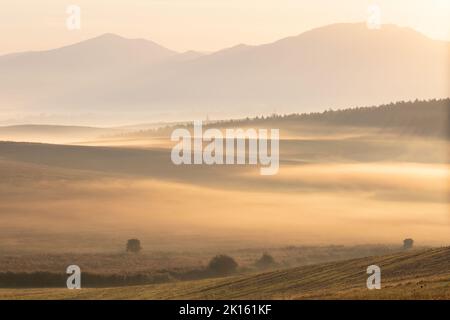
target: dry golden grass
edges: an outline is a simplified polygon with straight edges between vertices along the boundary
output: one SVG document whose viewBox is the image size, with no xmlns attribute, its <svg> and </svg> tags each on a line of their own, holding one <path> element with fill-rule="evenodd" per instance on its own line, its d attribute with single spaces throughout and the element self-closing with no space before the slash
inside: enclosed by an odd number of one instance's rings
<svg viewBox="0 0 450 320">
<path fill-rule="evenodd" d="M 57 289 L 31 289 L 25 290 L 17 289 L 13 290 L 7 289 L 0 290 L 0 299 L 450 299 L 450 271 L 449 267 L 450 255 L 450 248 L 443 248 L 427 250 L 415 250 L 383 256 L 378 256 L 324 264 L 233 277 L 181 282 L 155 285 L 100 289 L 83 289 L 79 290 Z M 382 290 L 367 290 L 366 285 L 366 267 L 373 264 L 380 266 L 382 271 Z"/>
</svg>

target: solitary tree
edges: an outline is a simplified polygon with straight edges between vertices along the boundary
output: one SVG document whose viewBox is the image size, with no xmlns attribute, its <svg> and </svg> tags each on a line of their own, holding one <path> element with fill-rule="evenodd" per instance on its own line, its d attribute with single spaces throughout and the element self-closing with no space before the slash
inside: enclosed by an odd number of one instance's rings
<svg viewBox="0 0 450 320">
<path fill-rule="evenodd" d="M 236 261 L 231 257 L 226 255 L 219 255 L 215 257 L 209 262 L 208 269 L 212 274 L 217 275 L 228 275 L 233 273 L 236 272 L 238 265 Z"/>
<path fill-rule="evenodd" d="M 137 253 L 141 251 L 142 247 L 139 239 L 130 239 L 127 241 L 126 250 L 128 252 Z"/>
<path fill-rule="evenodd" d="M 414 240 L 410 238 L 406 239 L 404 239 L 403 244 L 403 248 L 406 249 L 411 249 L 413 246 Z"/>
</svg>

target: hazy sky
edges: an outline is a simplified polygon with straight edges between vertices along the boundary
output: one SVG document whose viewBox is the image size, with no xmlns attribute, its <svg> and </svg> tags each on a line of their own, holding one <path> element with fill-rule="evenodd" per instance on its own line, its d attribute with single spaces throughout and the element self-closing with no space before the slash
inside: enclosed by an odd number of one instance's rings
<svg viewBox="0 0 450 320">
<path fill-rule="evenodd" d="M 257 44 L 269 42 L 288 36 L 296 35 L 311 28 L 338 22 L 349 22 L 366 21 L 368 14 L 367 9 L 370 4 L 378 4 L 381 10 L 381 23 L 393 23 L 414 28 L 433 38 L 450 40 L 450 0 L 317 0 L 312 1 L 290 0 L 75 0 L 71 1 L 55 0 L 2 0 L 0 4 L 0 54 L 20 51 L 48 49 L 69 44 L 109 32 L 132 38 L 147 38 L 171 49 L 179 51 L 191 50 L 212 51 L 240 43 Z M 66 27 L 66 7 L 72 3 L 81 7 L 81 30 L 69 31 Z"/>
</svg>

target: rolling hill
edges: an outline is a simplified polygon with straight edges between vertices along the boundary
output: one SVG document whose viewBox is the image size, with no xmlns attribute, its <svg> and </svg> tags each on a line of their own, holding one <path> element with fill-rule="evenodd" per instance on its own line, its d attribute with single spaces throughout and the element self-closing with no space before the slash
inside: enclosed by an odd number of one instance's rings
<svg viewBox="0 0 450 320">
<path fill-rule="evenodd" d="M 0 290 L 0 299 L 331 299 L 450 299 L 450 247 L 433 249 L 406 251 L 383 256 L 378 256 L 328 263 L 233 277 L 171 283 L 167 284 L 124 287 L 118 288 L 73 290 L 61 289 L 38 289 L 12 290 L 6 289 Z M 381 276 L 382 286 L 381 290 L 367 290 L 366 285 L 367 276 L 366 271 L 368 265 L 378 265 L 381 269 Z"/>
</svg>

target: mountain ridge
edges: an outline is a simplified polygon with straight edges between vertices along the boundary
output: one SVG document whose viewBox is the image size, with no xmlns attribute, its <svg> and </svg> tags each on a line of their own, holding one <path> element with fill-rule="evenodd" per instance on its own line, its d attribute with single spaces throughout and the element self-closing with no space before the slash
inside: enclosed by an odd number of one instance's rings
<svg viewBox="0 0 450 320">
<path fill-rule="evenodd" d="M 26 53 L 0 58 L 0 84 L 3 89 L 0 95 L 0 103 L 24 114 L 47 114 L 88 113 L 101 114 L 107 124 L 107 118 L 127 117 L 132 122 L 148 116 L 152 121 L 167 120 L 184 120 L 208 113 L 217 118 L 271 114 L 276 107 L 280 112 L 302 112 L 323 110 L 330 107 L 339 108 L 351 105 L 375 105 L 402 100 L 448 98 L 450 77 L 447 66 L 450 56 L 449 43 L 431 39 L 409 28 L 387 25 L 378 30 L 370 30 L 362 23 L 341 23 L 313 29 L 292 37 L 261 45 L 239 45 L 207 54 L 195 52 L 177 53 L 148 40 L 128 39 L 112 34 L 106 34 L 69 46 L 30 55 Z M 9 118 L 18 117 L 10 111 Z M 117 50 L 107 49 L 117 45 Z"/>
</svg>

